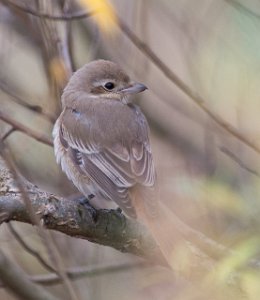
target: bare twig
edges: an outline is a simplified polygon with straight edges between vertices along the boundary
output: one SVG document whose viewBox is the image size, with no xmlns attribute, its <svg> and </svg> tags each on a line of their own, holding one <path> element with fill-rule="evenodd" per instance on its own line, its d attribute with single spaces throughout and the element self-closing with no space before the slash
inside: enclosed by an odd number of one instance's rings
<svg viewBox="0 0 260 300">
<path fill-rule="evenodd" d="M 233 0 L 223 0 L 225 1 L 236 9 L 245 13 L 249 16 L 251 17 L 252 16 L 258 19 L 260 19 L 260 14 L 258 14 L 248 8 L 240 3 L 240 2 Z"/>
<path fill-rule="evenodd" d="M 222 146 L 221 148 L 220 146 L 220 151 L 227 155 L 227 156 L 235 162 L 242 168 L 252 174 L 258 177 L 260 177 L 260 174 L 255 170 L 250 168 L 238 157 L 228 149 L 226 147 Z"/>
<path fill-rule="evenodd" d="M 70 57 L 68 51 L 66 44 L 66 34 L 65 36 L 61 34 L 61 27 L 66 28 L 66 24 L 61 25 L 56 23 L 41 16 L 40 16 L 34 20 L 33 20 L 39 30 L 39 34 L 42 45 L 42 51 L 44 62 L 45 69 L 50 88 L 51 93 L 55 101 L 54 103 L 55 105 L 52 110 L 55 115 L 59 115 L 61 108 L 60 96 L 63 89 L 72 74 L 72 70 Z M 48 1 L 37 1 L 37 7 L 38 11 L 42 11 L 52 15 L 54 10 L 54 6 L 52 2 Z M 62 1 L 58 1 L 56 7 L 62 12 Z"/>
<path fill-rule="evenodd" d="M 140 262 L 129 263 L 125 263 L 117 265 L 99 266 L 90 266 L 76 267 L 65 270 L 68 276 L 71 280 L 76 280 L 85 277 L 89 278 L 97 276 L 101 276 L 114 273 L 123 272 L 128 272 L 132 270 L 140 269 L 153 266 L 145 261 L 138 261 Z M 39 284 L 48 286 L 52 285 L 61 284 L 61 279 L 54 273 L 50 273 L 48 274 L 34 275 L 27 277 L 32 281 Z M 0 283 L 0 288 L 5 286 L 1 281 Z"/>
<path fill-rule="evenodd" d="M 79 279 L 83 277 L 87 277 L 88 278 L 96 276 L 101 276 L 113 273 L 122 272 L 127 272 L 132 270 L 146 267 L 151 266 L 151 265 L 146 262 L 137 262 L 135 263 L 127 263 L 118 265 L 102 266 L 93 266 L 79 267 L 66 270 L 66 272 L 68 276 L 71 280 L 75 280 Z M 59 277 L 55 274 L 54 273 L 50 274 L 36 275 L 30 277 L 31 280 L 42 285 L 52 285 L 60 283 L 61 281 Z"/>
<path fill-rule="evenodd" d="M 51 272 L 56 272 L 53 267 L 48 264 L 45 260 L 39 253 L 26 243 L 16 230 L 14 228 L 11 223 L 7 223 L 8 227 L 12 234 L 22 247 L 30 254 L 36 258 L 45 269 Z M 57 275 L 57 274 L 55 275 L 59 278 Z"/>
<path fill-rule="evenodd" d="M 65 35 L 63 49 L 62 47 L 63 53 L 63 58 L 64 56 L 67 60 L 68 61 L 67 64 L 69 64 L 71 73 L 75 71 L 75 64 L 73 60 L 73 56 L 72 51 L 73 47 L 72 46 L 72 30 L 71 26 L 72 26 L 71 22 L 66 22 L 65 27 Z M 65 0 L 62 8 L 63 14 L 68 14 L 70 9 L 71 3 L 72 2 L 68 1 Z"/>
<path fill-rule="evenodd" d="M 118 20 L 118 25 L 121 29 L 137 48 L 147 56 L 162 72 L 168 79 L 172 82 L 182 91 L 189 96 L 192 101 L 201 109 L 213 120 L 222 128 L 229 133 L 248 146 L 254 150 L 258 153 L 260 153 L 260 146 L 259 146 L 245 136 L 237 129 L 223 119 L 209 108 L 206 103 L 205 100 L 196 93 L 183 81 L 158 57 L 148 45 L 142 42 L 138 37 L 125 23 L 122 19 L 117 16 Z"/>
<path fill-rule="evenodd" d="M 57 298 L 52 295 L 43 288 L 39 286 L 34 283 L 28 278 L 26 273 L 20 268 L 14 264 L 11 260 L 6 257 L 4 253 L 0 249 L 0 277 L 2 282 L 5 286 L 10 291 L 14 294 L 20 299 L 29 300 L 36 300 L 34 299 L 41 300 L 57 300 Z"/>
<path fill-rule="evenodd" d="M 43 134 L 41 134 L 31 128 L 28 127 L 14 120 L 9 116 L 1 111 L 0 112 L 0 119 L 5 122 L 12 126 L 15 130 L 22 132 L 40 142 L 50 146 L 53 146 L 53 143 L 51 139 Z"/>
<path fill-rule="evenodd" d="M 47 249 L 49 251 L 50 257 L 57 270 L 57 272 L 62 279 L 69 293 L 72 300 L 79 300 L 70 281 L 64 269 L 64 265 L 62 260 L 50 233 L 46 231 L 43 227 L 43 225 L 40 221 L 39 215 L 36 212 L 35 208 L 32 203 L 30 198 L 28 192 L 23 184 L 21 177 L 18 174 L 14 165 L 14 163 L 6 149 L 2 143 L 1 148 L 1 154 L 12 176 L 14 181 L 14 185 L 18 190 L 21 195 L 21 199 L 24 203 L 25 207 L 28 212 L 30 220 L 34 226 L 36 224 L 40 237 L 42 238 Z"/>
<path fill-rule="evenodd" d="M 5 93 L 10 96 L 10 99 L 16 103 L 32 111 L 33 112 L 43 116 L 44 117 L 48 120 L 54 123 L 55 119 L 54 116 L 51 115 L 43 111 L 42 107 L 41 107 L 37 105 L 33 105 L 28 103 L 18 95 L 18 92 L 14 92 L 14 87 L 10 88 L 5 82 L 1 81 L 0 82 L 0 89 Z"/>
<path fill-rule="evenodd" d="M 16 130 L 14 127 L 11 127 L 10 129 L 5 132 L 7 133 L 3 133 L 5 134 L 1 137 L 0 141 L 1 139 L 2 143 L 4 141 Z"/>
<path fill-rule="evenodd" d="M 51 15 L 47 13 L 41 13 L 28 7 L 22 6 L 19 5 L 19 4 L 12 2 L 14 1 L 5 0 L 5 3 L 19 10 L 34 16 L 43 18 L 55 21 L 71 21 L 80 19 L 90 17 L 97 13 L 98 12 L 92 11 L 94 12 L 89 12 L 81 11 L 68 14 L 64 15 Z"/>
<path fill-rule="evenodd" d="M 120 28 L 138 49 L 154 63 L 170 81 L 174 83 L 177 87 L 187 95 L 188 95 L 193 102 L 223 129 L 232 135 L 252 149 L 258 153 L 260 153 L 260 146 L 250 140 L 244 135 L 236 128 L 222 118 L 208 107 L 205 100 L 195 92 L 183 81 L 155 54 L 151 48 L 140 39 L 138 37 L 126 24 L 122 19 L 117 16 L 118 23 L 117 24 Z M 18 8 L 23 10 L 28 13 L 32 14 L 39 17 L 49 18 L 49 19 L 66 21 L 69 20 L 73 20 L 87 17 L 93 15 L 94 12 L 89 13 L 85 12 L 74 13 L 69 15 L 54 16 L 43 14 L 38 13 L 29 9 L 24 9 L 18 5 L 17 9 Z"/>
</svg>

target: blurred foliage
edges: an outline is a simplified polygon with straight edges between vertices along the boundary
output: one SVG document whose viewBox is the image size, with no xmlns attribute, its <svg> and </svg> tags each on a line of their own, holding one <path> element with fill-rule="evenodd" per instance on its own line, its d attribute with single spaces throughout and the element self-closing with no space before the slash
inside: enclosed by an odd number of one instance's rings
<svg viewBox="0 0 260 300">
<path fill-rule="evenodd" d="M 87 8 L 90 12 L 94 12 L 93 17 L 100 29 L 102 31 L 106 33 L 112 33 L 115 29 L 117 21 L 117 19 L 114 8 L 113 7 L 107 0 L 79 0 L 82 6 L 83 7 Z"/>
</svg>

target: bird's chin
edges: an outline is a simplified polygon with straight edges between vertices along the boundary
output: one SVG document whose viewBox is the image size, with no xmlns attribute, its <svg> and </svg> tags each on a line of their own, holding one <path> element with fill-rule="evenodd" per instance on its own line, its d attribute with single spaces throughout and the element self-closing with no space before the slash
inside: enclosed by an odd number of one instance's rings
<svg viewBox="0 0 260 300">
<path fill-rule="evenodd" d="M 127 105 L 132 102 L 130 98 L 131 97 L 124 95 L 126 96 L 123 96 L 121 100 L 123 104 Z"/>
</svg>

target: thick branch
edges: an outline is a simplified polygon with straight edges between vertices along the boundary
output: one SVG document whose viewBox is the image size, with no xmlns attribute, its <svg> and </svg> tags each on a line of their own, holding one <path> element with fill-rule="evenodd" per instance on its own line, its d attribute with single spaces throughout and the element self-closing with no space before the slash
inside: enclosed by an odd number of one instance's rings
<svg viewBox="0 0 260 300">
<path fill-rule="evenodd" d="M 30 183 L 22 179 L 25 188 L 30 198 L 33 207 L 36 213 L 40 215 L 45 227 L 51 229 L 59 231 L 71 236 L 78 237 L 100 244 L 112 247 L 122 252 L 127 252 L 144 257 L 149 260 L 156 261 L 163 263 L 160 251 L 155 242 L 144 226 L 133 220 L 128 219 L 119 212 L 110 210 L 98 210 L 93 214 L 93 208 L 81 205 L 79 201 L 66 199 L 54 195 L 43 191 Z M 0 223 L 14 220 L 32 224 L 30 215 L 22 199 L 21 193 L 18 191 L 14 181 L 3 160 L 0 157 Z"/>
</svg>

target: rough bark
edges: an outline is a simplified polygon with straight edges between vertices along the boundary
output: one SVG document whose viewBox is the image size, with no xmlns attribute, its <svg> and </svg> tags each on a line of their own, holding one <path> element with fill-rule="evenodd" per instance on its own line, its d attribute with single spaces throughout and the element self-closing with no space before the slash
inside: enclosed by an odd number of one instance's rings
<svg viewBox="0 0 260 300">
<path fill-rule="evenodd" d="M 143 225 L 134 220 L 129 219 L 119 212 L 115 210 L 107 210 L 103 209 L 94 211 L 93 208 L 83 205 L 79 201 L 75 200 L 66 199 L 50 193 L 43 191 L 20 176 L 20 180 L 28 194 L 35 212 L 41 219 L 42 223 L 46 229 L 50 229 L 62 232 L 73 237 L 81 238 L 96 243 L 112 247 L 122 252 L 126 252 L 143 257 L 151 261 L 156 261 L 163 263 L 162 257 L 159 249 L 152 237 Z M 33 224 L 28 210 L 24 202 L 11 173 L 9 172 L 4 160 L 0 157 L 0 222 L 17 221 Z"/>
</svg>

